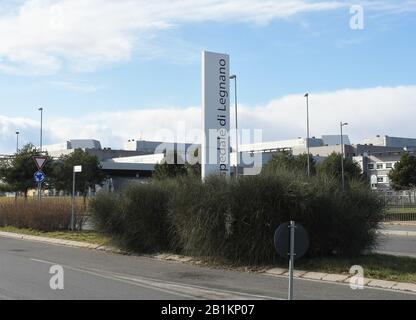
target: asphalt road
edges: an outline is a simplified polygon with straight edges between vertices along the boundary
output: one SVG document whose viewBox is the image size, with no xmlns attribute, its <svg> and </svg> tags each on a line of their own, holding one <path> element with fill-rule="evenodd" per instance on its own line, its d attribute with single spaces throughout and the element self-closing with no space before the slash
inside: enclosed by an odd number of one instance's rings
<svg viewBox="0 0 416 320">
<path fill-rule="evenodd" d="M 379 237 L 377 251 L 379 253 L 395 255 L 400 256 L 416 257 L 416 237 L 402 236 L 380 235 Z"/>
<path fill-rule="evenodd" d="M 143 257 L 126 256 L 91 250 L 66 247 L 0 237 L 0 299 L 74 299 L 78 300 L 93 299 L 138 299 L 143 300 L 159 299 L 163 300 L 194 299 L 287 299 L 287 278 L 231 271 L 219 270 L 173 262 L 160 261 Z M 367 288 L 360 290 L 353 290 L 347 285 L 297 279 L 295 283 L 295 299 L 416 299 L 415 294 L 386 290 Z M 64 290 L 52 290 L 49 285 L 52 276 L 49 272 L 52 265 L 62 265 L 64 272 Z"/>
</svg>

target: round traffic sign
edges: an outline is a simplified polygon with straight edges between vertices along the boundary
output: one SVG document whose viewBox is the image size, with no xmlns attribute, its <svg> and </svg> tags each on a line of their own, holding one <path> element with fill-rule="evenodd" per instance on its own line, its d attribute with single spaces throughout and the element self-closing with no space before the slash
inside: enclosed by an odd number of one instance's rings
<svg viewBox="0 0 416 320">
<path fill-rule="evenodd" d="M 284 258 L 288 258 L 290 251 L 290 224 L 291 223 L 287 222 L 280 225 L 277 229 L 275 233 L 274 240 L 275 247 L 279 255 Z M 295 250 L 295 259 L 298 259 L 305 255 L 309 247 L 309 237 L 307 232 L 301 224 L 295 223 L 295 242 L 294 246 Z"/>
<path fill-rule="evenodd" d="M 35 171 L 34 178 L 35 182 L 40 183 L 44 181 L 46 177 L 44 173 L 41 171 L 37 171 L 36 173 Z"/>
</svg>

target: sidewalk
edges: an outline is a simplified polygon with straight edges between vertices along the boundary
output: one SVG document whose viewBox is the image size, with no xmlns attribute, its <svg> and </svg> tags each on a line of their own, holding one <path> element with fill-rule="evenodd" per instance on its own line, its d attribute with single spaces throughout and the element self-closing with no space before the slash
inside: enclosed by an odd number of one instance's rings
<svg viewBox="0 0 416 320">
<path fill-rule="evenodd" d="M 101 246 L 96 244 L 74 241 L 28 235 L 0 231 L 0 237 L 47 243 L 55 245 L 60 245 L 78 248 L 97 250 L 120 254 L 121 253 L 126 253 L 117 248 L 108 246 Z M 295 278 L 305 279 L 347 284 L 350 283 L 351 275 L 322 273 L 309 271 L 296 270 L 294 273 Z M 416 293 L 416 284 L 365 278 L 364 281 L 364 286 L 378 288 L 396 290 Z M 202 264 L 203 262 L 195 258 L 172 254 L 158 254 L 154 255 L 142 255 L 146 257 L 159 260 L 172 261 L 183 263 Z M 271 268 L 273 269 L 262 270 L 258 272 L 270 276 L 288 276 L 288 270 L 284 268 Z"/>
</svg>

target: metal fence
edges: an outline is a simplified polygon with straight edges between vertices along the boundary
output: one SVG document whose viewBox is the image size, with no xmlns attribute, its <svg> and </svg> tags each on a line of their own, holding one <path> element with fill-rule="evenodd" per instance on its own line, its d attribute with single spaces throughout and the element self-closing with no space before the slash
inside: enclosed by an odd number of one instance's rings
<svg viewBox="0 0 416 320">
<path fill-rule="evenodd" d="M 416 221 L 416 212 L 402 213 L 398 212 L 396 213 L 387 213 L 384 218 L 384 221 L 388 222 L 389 221 Z"/>
<path fill-rule="evenodd" d="M 393 192 L 386 192 L 381 195 L 384 201 L 385 205 L 387 209 L 387 213 L 384 220 L 387 221 L 416 221 L 416 191 L 412 190 L 411 191 Z"/>
<path fill-rule="evenodd" d="M 381 195 L 384 200 L 385 205 L 390 208 L 416 208 L 416 191 L 404 191 L 402 192 L 397 192 L 393 193 L 393 192 L 382 193 Z"/>
</svg>

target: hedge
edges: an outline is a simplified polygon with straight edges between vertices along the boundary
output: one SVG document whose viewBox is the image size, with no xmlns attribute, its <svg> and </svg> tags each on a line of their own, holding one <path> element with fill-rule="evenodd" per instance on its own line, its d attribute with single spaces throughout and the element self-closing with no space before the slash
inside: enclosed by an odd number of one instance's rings
<svg viewBox="0 0 416 320">
<path fill-rule="evenodd" d="M 383 220 L 383 204 L 376 194 L 363 182 L 353 181 L 348 184 L 345 192 L 341 190 L 338 180 L 325 176 L 306 177 L 302 174 L 281 169 L 272 174 L 245 177 L 241 177 L 237 180 L 228 180 L 218 177 L 210 177 L 204 182 L 194 179 L 184 177 L 151 182 L 146 184 L 133 184 L 119 195 L 102 195 L 92 200 L 90 209 L 98 230 L 110 234 L 125 247 L 140 252 L 172 251 L 215 259 L 225 259 L 235 263 L 263 264 L 275 262 L 278 258 L 273 245 L 273 236 L 276 229 L 281 223 L 292 220 L 302 224 L 309 233 L 311 246 L 308 253 L 309 257 L 337 255 L 348 256 L 357 255 L 375 246 L 377 225 Z"/>
</svg>

